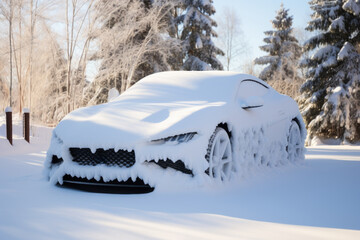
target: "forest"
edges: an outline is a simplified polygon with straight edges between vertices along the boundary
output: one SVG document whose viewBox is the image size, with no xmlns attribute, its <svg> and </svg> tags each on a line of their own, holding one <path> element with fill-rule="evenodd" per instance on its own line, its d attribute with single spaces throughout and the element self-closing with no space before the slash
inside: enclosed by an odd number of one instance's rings
<svg viewBox="0 0 360 240">
<path fill-rule="evenodd" d="M 308 145 L 314 137 L 329 139 L 338 139 L 346 143 L 355 143 L 360 141 L 360 0 L 312 0 L 308 3 L 311 10 L 311 19 L 303 30 L 307 38 L 300 40 L 293 27 L 293 17 L 288 9 L 282 3 L 271 22 L 273 27 L 264 33 L 263 45 L 258 47 L 264 52 L 264 56 L 253 59 L 250 63 L 242 62 L 240 53 L 244 50 L 246 43 L 239 41 L 240 32 L 237 15 L 232 10 L 224 11 L 219 22 L 214 17 L 216 10 L 212 0 L 130 0 L 114 1 L 92 0 L 0 0 L 0 110 L 11 105 L 13 113 L 21 113 L 25 107 L 30 109 L 32 121 L 54 127 L 67 113 L 78 108 L 107 102 L 109 97 L 120 94 L 142 78 L 153 73 L 163 71 L 186 71 L 231 70 L 231 65 L 244 64 L 243 72 L 254 75 L 267 82 L 279 92 L 290 96 L 297 101 L 308 130 Z"/>
</svg>

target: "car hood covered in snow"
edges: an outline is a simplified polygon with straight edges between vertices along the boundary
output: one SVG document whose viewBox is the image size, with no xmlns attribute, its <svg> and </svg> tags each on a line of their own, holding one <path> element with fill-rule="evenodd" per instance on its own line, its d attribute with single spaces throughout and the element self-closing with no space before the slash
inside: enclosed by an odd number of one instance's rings
<svg viewBox="0 0 360 240">
<path fill-rule="evenodd" d="M 196 132 L 201 131 L 195 121 L 191 126 L 185 122 L 191 122 L 190 118 L 197 118 L 196 116 L 200 115 L 200 111 L 207 115 L 212 113 L 214 108 L 225 105 L 224 102 L 207 103 L 203 102 L 184 102 L 169 106 L 165 104 L 153 103 L 129 105 L 120 101 L 113 103 L 76 111 L 71 114 L 60 123 L 55 130 L 56 135 L 69 146 L 78 147 L 95 146 L 105 148 L 113 147 L 120 144 L 124 147 L 132 146 L 141 142 L 154 140 L 189 132 Z"/>
<path fill-rule="evenodd" d="M 188 132 L 199 132 L 206 129 L 206 125 L 213 126 L 210 121 L 218 122 L 217 116 L 226 116 L 220 111 L 227 111 L 227 106 L 233 102 L 239 81 L 247 77 L 247 75 L 219 72 L 200 73 L 196 72 L 182 72 L 178 74 L 170 71 L 149 76 L 140 81 L 117 98 L 109 103 L 77 110 L 68 115 L 59 123 L 54 132 L 67 146 L 80 147 L 95 146 L 99 147 L 110 148 L 120 144 L 124 147 L 130 147 L 137 144 Z"/>
</svg>

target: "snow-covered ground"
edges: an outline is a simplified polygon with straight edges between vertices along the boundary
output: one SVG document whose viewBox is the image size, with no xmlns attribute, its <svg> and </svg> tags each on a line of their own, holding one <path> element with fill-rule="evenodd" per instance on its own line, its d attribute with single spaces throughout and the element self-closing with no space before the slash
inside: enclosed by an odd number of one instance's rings
<svg viewBox="0 0 360 240">
<path fill-rule="evenodd" d="M 42 174 L 44 161 L 50 138 L 51 128 L 34 127 L 30 145 L 21 138 L 21 128 L 17 124 L 14 129 L 15 135 L 14 146 L 10 146 L 6 140 L 4 121 L 0 122 L 0 239 L 220 239 L 360 239 L 360 146 L 335 146 L 325 145 L 308 148 L 305 164 L 274 168 L 257 169 L 249 173 L 241 182 L 210 188 L 185 191 L 155 191 L 149 194 L 133 195 L 103 194 L 90 193 L 56 187 L 48 183 Z"/>
</svg>

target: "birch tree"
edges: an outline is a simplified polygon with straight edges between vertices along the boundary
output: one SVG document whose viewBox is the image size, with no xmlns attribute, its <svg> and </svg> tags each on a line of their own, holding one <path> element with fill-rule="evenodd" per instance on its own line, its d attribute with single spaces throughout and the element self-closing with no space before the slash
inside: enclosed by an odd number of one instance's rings
<svg viewBox="0 0 360 240">
<path fill-rule="evenodd" d="M 37 54 L 37 58 L 33 65 L 33 97 L 32 95 L 33 109 L 32 114 L 37 121 L 51 125 L 55 124 L 63 118 L 66 114 L 68 105 L 67 104 L 67 64 L 65 52 L 57 41 L 56 33 L 52 32 L 50 28 L 43 22 L 36 27 L 42 32 L 41 39 L 41 45 L 35 44 L 33 49 Z"/>
<path fill-rule="evenodd" d="M 0 74 L 0 97 L 1 95 L 0 102 L 0 109 L 2 110 L 6 107 L 8 103 L 8 101 L 9 95 L 8 97 L 9 90 L 6 81 L 1 77 L 2 75 Z"/>
<path fill-rule="evenodd" d="M 14 7 L 15 3 L 13 1 L 15 0 L 4 0 L 4 1 L 0 3 L 0 10 L 2 15 L 4 16 L 8 23 L 8 31 L 9 51 L 9 83 L 10 81 L 9 88 L 9 105 L 11 108 L 12 104 L 12 97 L 13 77 L 12 71 L 13 65 L 12 67 L 13 61 L 13 55 L 12 57 L 13 52 L 13 48 L 12 43 L 13 43 L 12 38 L 13 22 L 14 16 Z"/>
<path fill-rule="evenodd" d="M 75 52 L 78 47 L 79 39 L 81 35 L 84 28 L 84 24 L 86 20 L 93 3 L 93 0 L 72 0 L 69 4 L 69 0 L 66 0 L 65 14 L 66 18 L 65 20 L 66 30 L 66 46 L 67 68 L 67 107 L 67 112 L 69 112 L 75 108 L 74 103 L 75 102 L 71 103 L 72 98 L 74 102 L 75 93 L 75 89 L 73 85 L 73 63 Z"/>
<path fill-rule="evenodd" d="M 150 5 L 140 0 L 123 0 L 125 1 L 110 2 L 98 1 L 96 4 L 96 23 L 97 28 L 93 33 L 99 46 L 99 50 L 93 55 L 92 59 L 101 61 L 101 66 L 98 75 L 87 91 L 87 95 L 84 101 L 88 104 L 98 104 L 106 101 L 108 91 L 114 87 L 123 92 L 138 80 L 143 77 L 152 73 L 171 69 L 167 59 L 171 54 L 171 50 L 179 48 L 177 41 L 163 35 L 166 33 L 167 25 L 166 17 L 172 6 L 170 3 L 165 3 L 161 1 L 155 1 Z"/>
<path fill-rule="evenodd" d="M 244 39 L 244 35 L 241 29 L 241 24 L 240 19 L 237 14 L 235 10 L 227 7 L 223 11 L 218 21 L 218 30 L 219 36 L 218 38 L 219 46 L 224 52 L 224 56 L 220 56 L 219 59 L 224 59 L 225 65 L 224 63 L 224 68 L 228 71 L 233 68 L 234 64 L 240 65 L 239 57 L 247 51 L 247 47 Z"/>
<path fill-rule="evenodd" d="M 34 38 L 36 22 L 38 14 L 38 0 L 30 0 L 30 25 L 29 29 L 30 43 L 28 61 L 27 76 L 28 74 L 28 107 L 30 110 L 32 106 L 31 102 L 32 96 L 32 92 L 33 72 L 33 58 Z"/>
</svg>

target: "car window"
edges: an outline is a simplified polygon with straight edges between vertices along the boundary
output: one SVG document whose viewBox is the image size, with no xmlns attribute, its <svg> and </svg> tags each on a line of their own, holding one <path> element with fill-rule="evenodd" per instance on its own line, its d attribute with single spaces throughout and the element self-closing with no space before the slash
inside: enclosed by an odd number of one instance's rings
<svg viewBox="0 0 360 240">
<path fill-rule="evenodd" d="M 243 99 L 247 98 L 251 96 L 256 96 L 260 97 L 264 95 L 268 92 L 269 88 L 265 85 L 261 83 L 251 79 L 246 79 L 248 80 L 244 80 L 240 83 L 237 94 L 237 99 Z"/>
</svg>

